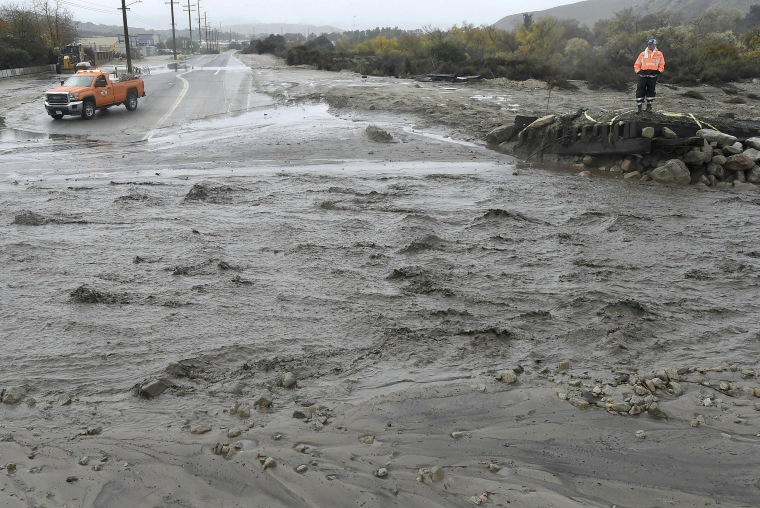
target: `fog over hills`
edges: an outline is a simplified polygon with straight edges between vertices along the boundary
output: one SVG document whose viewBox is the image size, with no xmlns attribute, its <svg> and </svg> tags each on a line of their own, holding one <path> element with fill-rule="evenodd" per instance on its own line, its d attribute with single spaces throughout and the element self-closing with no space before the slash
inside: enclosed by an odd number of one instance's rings
<svg viewBox="0 0 760 508">
<path fill-rule="evenodd" d="M 249 24 L 244 24 L 228 26 L 221 26 L 222 34 L 229 34 L 231 32 L 248 36 L 293 33 L 300 33 L 306 35 L 328 33 L 343 33 L 342 29 L 330 26 L 317 26 L 298 24 L 281 24 L 264 23 L 255 25 Z M 122 25 L 106 25 L 87 22 L 79 22 L 79 36 L 111 36 L 123 34 L 124 30 Z M 158 33 L 171 35 L 171 30 L 161 30 L 147 29 L 136 26 L 129 26 L 130 35 L 141 33 Z M 176 30 L 177 37 L 187 36 L 189 31 L 185 26 Z M 197 40 L 197 26 L 193 26 L 193 38 Z M 223 35 L 222 38 L 227 38 Z"/>
<path fill-rule="evenodd" d="M 664 10 L 675 12 L 685 20 L 704 13 L 712 8 L 723 8 L 738 9 L 744 13 L 748 13 L 751 5 L 760 4 L 760 0 L 586 0 L 570 4 L 539 11 L 532 11 L 534 21 L 543 17 L 552 16 L 559 19 L 574 19 L 579 21 L 581 25 L 592 27 L 597 20 L 614 18 L 615 14 L 627 8 L 633 9 L 634 14 L 643 15 L 654 14 Z M 223 33 L 233 32 L 247 36 L 294 33 L 308 34 L 341 33 L 345 30 L 336 27 L 281 23 L 264 23 L 260 24 L 243 24 L 220 27 Z M 78 25 L 81 36 L 103 35 L 115 35 L 123 33 L 123 27 L 119 25 L 106 25 L 82 22 Z M 503 17 L 493 23 L 494 27 L 510 31 L 523 22 L 523 13 Z M 152 33 L 171 34 L 171 30 L 150 30 L 130 25 L 130 33 Z M 177 29 L 177 36 L 186 36 L 188 32 L 187 28 Z M 194 39 L 196 32 L 196 27 L 193 27 Z"/>
</svg>

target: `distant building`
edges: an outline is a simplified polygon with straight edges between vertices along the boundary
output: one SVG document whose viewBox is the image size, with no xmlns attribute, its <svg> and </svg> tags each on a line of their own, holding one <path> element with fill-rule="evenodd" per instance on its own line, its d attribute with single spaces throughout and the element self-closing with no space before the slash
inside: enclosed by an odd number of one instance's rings
<svg viewBox="0 0 760 508">
<path fill-rule="evenodd" d="M 141 46 L 157 46 L 161 41 L 161 36 L 158 34 L 137 34 L 137 40 L 136 45 Z"/>
<path fill-rule="evenodd" d="M 92 36 L 90 37 L 82 37 L 77 41 L 83 48 L 87 48 L 91 50 L 95 56 L 95 62 L 92 62 L 95 66 L 105 62 L 109 62 L 114 59 L 117 51 L 118 37 L 116 36 Z"/>
</svg>

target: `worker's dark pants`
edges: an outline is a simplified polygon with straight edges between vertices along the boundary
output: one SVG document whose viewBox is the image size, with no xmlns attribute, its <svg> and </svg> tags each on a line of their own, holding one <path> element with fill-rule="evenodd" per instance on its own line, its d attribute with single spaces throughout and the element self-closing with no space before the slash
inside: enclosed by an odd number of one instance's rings
<svg viewBox="0 0 760 508">
<path fill-rule="evenodd" d="M 636 93 L 636 100 L 638 105 L 643 105 L 645 98 L 648 104 L 650 104 L 654 101 L 656 94 L 655 90 L 657 82 L 657 76 L 643 76 L 639 75 Z"/>
</svg>

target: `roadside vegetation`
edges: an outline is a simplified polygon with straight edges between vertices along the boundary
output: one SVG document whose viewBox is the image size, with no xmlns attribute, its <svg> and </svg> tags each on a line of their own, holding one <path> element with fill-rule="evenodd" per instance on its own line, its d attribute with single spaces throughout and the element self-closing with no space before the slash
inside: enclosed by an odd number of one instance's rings
<svg viewBox="0 0 760 508">
<path fill-rule="evenodd" d="M 301 35 L 274 35 L 253 41 L 243 52 L 269 53 L 282 57 L 290 65 L 309 65 L 326 70 L 349 69 L 366 75 L 403 76 L 442 74 L 523 80 L 530 78 L 546 80 L 560 86 L 570 80 L 584 80 L 592 85 L 623 89 L 630 83 L 633 62 L 650 37 L 656 37 L 668 63 L 663 81 L 688 85 L 704 82 L 718 83 L 760 77 L 760 4 L 752 5 L 748 14 L 734 9 L 714 8 L 685 21 L 678 12 L 664 11 L 654 15 L 638 16 L 630 8 L 619 11 L 613 19 L 599 20 L 591 29 L 573 20 L 560 20 L 550 17 L 535 20 L 532 13 L 523 14 L 523 23 L 510 32 L 487 26 L 461 25 L 445 31 L 435 28 L 412 31 L 389 28 L 328 34 L 305 38 Z"/>
<path fill-rule="evenodd" d="M 59 53 L 58 49 L 68 44 L 75 42 L 78 37 L 76 25 L 70 12 L 62 6 L 62 2 L 54 0 L 35 0 L 31 8 L 19 4 L 11 3 L 0 6 L 0 69 L 18 68 L 57 63 Z"/>
<path fill-rule="evenodd" d="M 623 89 L 630 83 L 633 62 L 650 37 L 656 37 L 668 63 L 662 81 L 677 84 L 720 83 L 760 77 L 760 4 L 750 6 L 749 12 L 716 7 L 687 19 L 680 12 L 664 11 L 654 15 L 638 16 L 630 9 L 621 10 L 611 19 L 600 20 L 590 28 L 574 20 L 561 20 L 551 17 L 535 19 L 533 13 L 524 13 L 522 24 L 510 31 L 466 24 L 445 30 L 429 27 L 413 31 L 387 28 L 305 36 L 301 34 L 272 35 L 253 40 L 243 48 L 243 52 L 268 53 L 282 57 L 290 65 L 307 65 L 334 71 L 349 69 L 366 75 L 407 76 L 438 74 L 521 80 L 532 78 L 545 80 L 557 86 L 567 85 L 572 80 L 583 80 L 594 86 Z M 57 63 L 60 48 L 77 40 L 78 33 L 70 12 L 58 0 L 34 0 L 29 8 L 13 3 L 0 6 L 0 69 Z M 194 43 L 178 38 L 178 47 L 190 47 Z"/>
</svg>

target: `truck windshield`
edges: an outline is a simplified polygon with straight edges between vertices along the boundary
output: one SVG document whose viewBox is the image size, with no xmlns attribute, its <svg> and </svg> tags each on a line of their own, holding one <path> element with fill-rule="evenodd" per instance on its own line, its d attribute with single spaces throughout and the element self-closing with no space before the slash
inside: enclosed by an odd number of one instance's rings
<svg viewBox="0 0 760 508">
<path fill-rule="evenodd" d="M 64 86 L 92 86 L 93 77 L 91 76 L 71 76 L 64 82 Z"/>
</svg>

